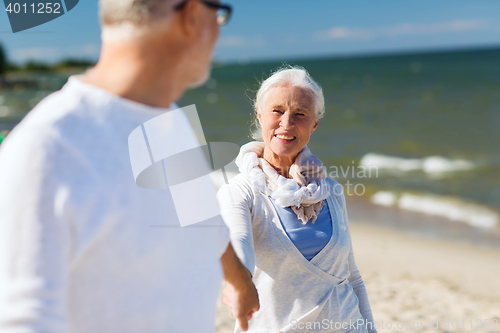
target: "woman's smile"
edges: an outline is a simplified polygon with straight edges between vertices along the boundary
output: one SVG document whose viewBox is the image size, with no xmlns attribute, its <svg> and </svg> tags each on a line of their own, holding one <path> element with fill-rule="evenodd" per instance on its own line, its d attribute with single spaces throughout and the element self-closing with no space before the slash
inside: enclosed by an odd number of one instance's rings
<svg viewBox="0 0 500 333">
<path fill-rule="evenodd" d="M 275 134 L 275 137 L 284 143 L 288 143 L 296 139 L 296 136 L 284 134 Z"/>
</svg>

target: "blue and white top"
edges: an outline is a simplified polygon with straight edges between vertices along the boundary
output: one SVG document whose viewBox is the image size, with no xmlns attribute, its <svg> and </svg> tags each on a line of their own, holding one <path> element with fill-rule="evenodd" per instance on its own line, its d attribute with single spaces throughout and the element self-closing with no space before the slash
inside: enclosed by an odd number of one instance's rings
<svg viewBox="0 0 500 333">
<path fill-rule="evenodd" d="M 306 232 L 296 235 L 296 225 L 288 215 L 289 211 L 285 208 L 276 207 L 269 196 L 256 189 L 245 175 L 241 173 L 220 188 L 218 195 L 222 215 L 230 230 L 231 242 L 237 255 L 252 274 L 254 283 L 259 293 L 260 307 L 249 322 L 249 333 L 273 332 L 294 333 L 307 333 L 312 326 L 315 333 L 346 333 L 376 333 L 366 289 L 354 259 L 344 197 L 333 190 L 338 183 L 334 180 L 327 178 L 330 193 L 326 200 L 327 206 L 321 214 L 329 214 L 331 218 L 321 217 L 317 220 L 318 225 L 308 223 L 305 227 Z M 307 245 L 311 238 L 306 234 L 320 232 L 322 240 L 314 248 Z M 328 220 L 332 228 L 330 238 L 328 229 L 325 225 Z M 237 325 L 234 332 L 242 332 Z"/>
<path fill-rule="evenodd" d="M 332 237 L 332 222 L 328 206 L 325 199 L 325 204 L 319 213 L 315 222 L 313 223 L 309 221 L 305 226 L 290 207 L 282 207 L 276 204 L 272 198 L 270 199 L 278 213 L 282 226 L 289 238 L 306 259 L 310 261 L 325 247 Z"/>
</svg>

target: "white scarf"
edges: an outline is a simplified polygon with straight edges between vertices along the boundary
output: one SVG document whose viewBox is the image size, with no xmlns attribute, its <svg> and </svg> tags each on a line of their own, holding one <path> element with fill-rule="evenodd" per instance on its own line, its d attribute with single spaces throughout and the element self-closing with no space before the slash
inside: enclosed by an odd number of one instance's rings
<svg viewBox="0 0 500 333">
<path fill-rule="evenodd" d="M 250 142 L 241 147 L 240 152 L 235 161 L 241 173 L 245 174 L 247 178 L 257 190 L 275 199 L 275 202 L 282 207 L 291 207 L 301 221 L 305 224 L 311 219 L 313 224 L 324 204 L 323 200 L 327 198 L 329 194 L 328 185 L 326 181 L 326 172 L 322 166 L 322 162 L 310 152 L 306 145 L 303 149 L 297 156 L 289 171 L 290 179 L 283 177 L 262 157 L 265 145 L 263 142 Z"/>
</svg>

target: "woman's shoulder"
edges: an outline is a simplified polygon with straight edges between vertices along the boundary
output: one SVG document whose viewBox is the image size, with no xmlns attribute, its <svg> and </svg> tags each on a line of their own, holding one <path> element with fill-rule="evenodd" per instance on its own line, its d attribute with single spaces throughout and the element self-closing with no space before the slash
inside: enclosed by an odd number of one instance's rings
<svg viewBox="0 0 500 333">
<path fill-rule="evenodd" d="M 241 196 L 246 197 L 250 199 L 253 199 L 255 192 L 249 180 L 245 176 L 244 174 L 240 173 L 235 176 L 229 179 L 227 183 L 223 184 L 218 191 L 218 197 L 222 196 L 226 194 L 231 194 L 231 196 L 238 194 L 241 198 Z"/>
<path fill-rule="evenodd" d="M 332 196 L 333 197 L 337 199 L 343 205 L 345 201 L 344 192 L 343 186 L 338 182 L 335 180 L 331 178 L 327 177 L 326 180 L 329 187 L 329 190 Z"/>
<path fill-rule="evenodd" d="M 342 186 L 340 183 L 335 180 L 331 178 L 327 177 L 326 180 L 326 181 L 330 189 L 330 191 L 335 192 L 333 193 L 337 195 L 343 193 Z"/>
<path fill-rule="evenodd" d="M 239 188 L 249 190 L 253 190 L 252 186 L 250 182 L 245 176 L 243 173 L 239 173 L 234 176 L 228 179 L 230 180 L 221 186 L 224 187 L 228 187 Z"/>
</svg>

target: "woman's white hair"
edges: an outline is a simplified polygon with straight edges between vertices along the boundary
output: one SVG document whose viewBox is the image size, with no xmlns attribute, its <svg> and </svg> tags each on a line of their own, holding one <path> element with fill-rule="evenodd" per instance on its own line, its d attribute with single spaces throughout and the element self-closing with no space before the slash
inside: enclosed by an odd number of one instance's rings
<svg viewBox="0 0 500 333">
<path fill-rule="evenodd" d="M 324 97 L 321 86 L 315 82 L 304 68 L 299 66 L 291 66 L 287 65 L 276 70 L 272 75 L 262 82 L 256 96 L 254 103 L 254 116 L 252 138 L 256 140 L 263 140 L 262 135 L 262 130 L 257 115 L 259 110 L 263 110 L 267 98 L 275 87 L 282 86 L 300 87 L 308 91 L 311 96 L 314 100 L 315 108 L 315 114 L 317 120 L 323 117 L 325 112 L 324 101 Z"/>
<path fill-rule="evenodd" d="M 150 26 L 156 23 L 168 23 L 170 15 L 173 11 L 175 4 L 181 2 L 178 0 L 99 0 L 99 15 L 102 28 L 102 39 L 108 42 L 117 42 L 138 36 L 146 32 Z"/>
</svg>

